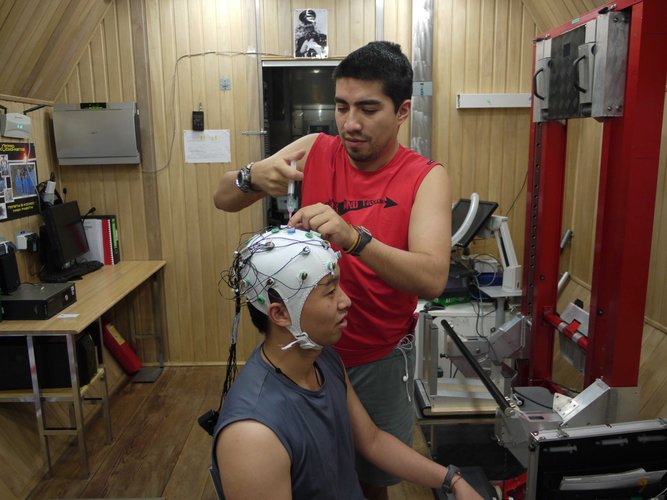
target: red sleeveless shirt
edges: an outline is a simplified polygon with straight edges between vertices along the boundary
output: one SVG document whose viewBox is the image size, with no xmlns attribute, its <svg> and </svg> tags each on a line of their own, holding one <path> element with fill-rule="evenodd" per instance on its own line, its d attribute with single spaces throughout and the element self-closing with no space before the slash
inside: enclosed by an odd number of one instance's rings
<svg viewBox="0 0 667 500">
<path fill-rule="evenodd" d="M 401 250 L 408 250 L 408 233 L 411 211 L 419 188 L 424 178 L 437 163 L 401 146 L 388 164 L 373 172 L 363 172 L 352 166 L 340 138 L 320 133 L 310 150 L 305 166 L 302 187 L 302 207 L 320 202 L 329 205 L 348 223 L 365 226 L 378 241 Z M 334 346 L 347 367 L 368 363 L 386 356 L 405 335 L 412 332 L 417 297 L 394 289 L 361 262 L 359 258 L 344 254 L 339 262 L 341 269 L 341 286 L 352 302 L 347 318 L 348 324 L 340 341 Z"/>
</svg>

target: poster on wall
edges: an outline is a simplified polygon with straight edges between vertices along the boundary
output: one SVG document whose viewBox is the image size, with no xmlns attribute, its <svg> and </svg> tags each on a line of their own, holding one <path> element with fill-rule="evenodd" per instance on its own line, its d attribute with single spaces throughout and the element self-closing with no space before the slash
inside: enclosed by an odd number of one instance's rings
<svg viewBox="0 0 667 500">
<path fill-rule="evenodd" d="M 327 9 L 298 9 L 294 11 L 294 38 L 295 46 L 294 57 L 301 58 L 328 58 L 327 19 Z"/>
<path fill-rule="evenodd" d="M 38 214 L 39 210 L 37 187 L 38 183 L 37 172 L 37 165 L 34 144 L 9 142 L 0 143 L 0 222 Z"/>
</svg>

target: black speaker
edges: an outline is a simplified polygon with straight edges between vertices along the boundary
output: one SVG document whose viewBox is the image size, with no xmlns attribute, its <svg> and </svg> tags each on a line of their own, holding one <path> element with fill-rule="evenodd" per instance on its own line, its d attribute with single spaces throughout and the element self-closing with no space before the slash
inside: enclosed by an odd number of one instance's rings
<svg viewBox="0 0 667 500">
<path fill-rule="evenodd" d="M 7 252 L 0 255 L 0 292 L 5 295 L 8 295 L 19 288 L 20 282 L 18 267 L 15 252 L 12 246 L 6 245 Z"/>
</svg>

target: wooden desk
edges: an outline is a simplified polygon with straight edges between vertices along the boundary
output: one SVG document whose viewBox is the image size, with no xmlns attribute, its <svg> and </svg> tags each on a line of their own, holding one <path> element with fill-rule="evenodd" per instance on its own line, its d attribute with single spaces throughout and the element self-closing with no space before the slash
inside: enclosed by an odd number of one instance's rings
<svg viewBox="0 0 667 500">
<path fill-rule="evenodd" d="M 33 402 L 45 461 L 49 475 L 52 470 L 47 436 L 59 434 L 76 434 L 81 452 L 84 478 L 89 476 L 88 460 L 84 434 L 83 402 L 102 404 L 107 426 L 108 440 L 112 441 L 112 434 L 107 383 L 102 348 L 102 316 L 133 291 L 150 279 L 152 284 L 157 346 L 161 364 L 163 357 L 162 353 L 163 317 L 161 294 L 163 279 L 161 271 L 165 265 L 166 261 L 123 261 L 113 266 L 106 266 L 75 281 L 77 301 L 49 320 L 6 321 L 0 322 L 0 336 L 26 337 L 31 374 L 32 390 L 13 390 L 0 392 L 0 402 Z M 34 336 L 63 336 L 66 343 L 72 388 L 56 389 L 41 389 L 38 383 L 34 344 Z M 97 323 L 98 371 L 89 384 L 81 387 L 79 382 L 76 349 L 76 339 L 82 332 Z M 42 401 L 64 401 L 73 403 L 75 420 L 69 428 L 47 428 L 45 424 L 42 405 Z M 87 396 L 89 386 L 98 381 L 102 381 L 103 395 L 100 399 Z"/>
</svg>

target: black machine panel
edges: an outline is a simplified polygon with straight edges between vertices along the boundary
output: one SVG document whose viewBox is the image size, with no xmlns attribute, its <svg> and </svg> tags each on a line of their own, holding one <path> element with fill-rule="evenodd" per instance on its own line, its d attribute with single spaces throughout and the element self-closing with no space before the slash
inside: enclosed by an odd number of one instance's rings
<svg viewBox="0 0 667 500">
<path fill-rule="evenodd" d="M 549 119 L 564 119 L 579 115 L 579 99 L 580 93 L 574 85 L 578 77 L 576 75 L 577 70 L 574 64 L 578 57 L 578 47 L 585 43 L 585 25 L 573 30 L 553 39 L 552 44 L 552 54 L 549 84 Z"/>
</svg>

